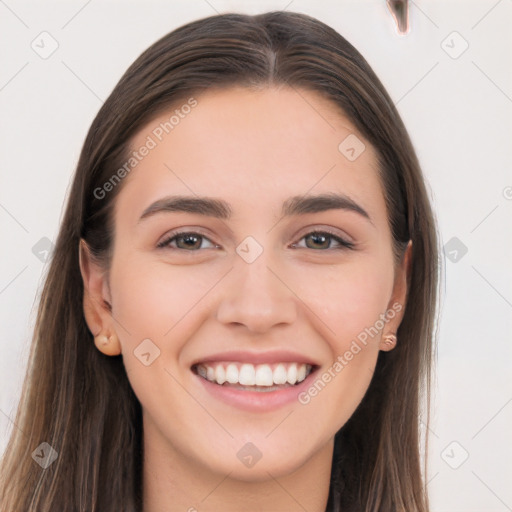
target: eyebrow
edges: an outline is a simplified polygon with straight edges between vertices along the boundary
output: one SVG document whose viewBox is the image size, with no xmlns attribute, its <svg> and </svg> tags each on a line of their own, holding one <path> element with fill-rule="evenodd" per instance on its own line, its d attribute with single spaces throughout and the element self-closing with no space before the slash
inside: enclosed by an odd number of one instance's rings
<svg viewBox="0 0 512 512">
<path fill-rule="evenodd" d="M 225 220 L 229 219 L 233 212 L 230 206 L 226 201 L 214 198 L 195 196 L 168 196 L 153 203 L 145 209 L 140 218 L 139 222 L 158 213 L 167 212 L 183 212 L 213 217 Z M 282 206 L 281 216 L 285 217 L 322 212 L 334 209 L 353 211 L 373 223 L 366 210 L 349 197 L 343 194 L 329 193 L 311 196 L 294 196 L 287 199 Z"/>
</svg>

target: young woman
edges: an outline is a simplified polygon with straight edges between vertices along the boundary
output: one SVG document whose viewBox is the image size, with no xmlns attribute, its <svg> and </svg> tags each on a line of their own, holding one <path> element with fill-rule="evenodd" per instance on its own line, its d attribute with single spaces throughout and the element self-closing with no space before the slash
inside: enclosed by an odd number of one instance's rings
<svg viewBox="0 0 512 512">
<path fill-rule="evenodd" d="M 258 15 L 224 14 L 189 23 L 166 35 L 142 54 L 126 72 L 93 121 L 82 151 L 40 304 L 25 387 L 1 470 L 0 503 L 1 512 L 210 511 L 429 511 L 420 460 L 419 412 L 425 398 L 428 425 L 430 378 L 438 276 L 436 231 L 421 171 L 408 134 L 387 92 L 362 56 L 339 33 L 307 15 L 283 12 Z"/>
</svg>

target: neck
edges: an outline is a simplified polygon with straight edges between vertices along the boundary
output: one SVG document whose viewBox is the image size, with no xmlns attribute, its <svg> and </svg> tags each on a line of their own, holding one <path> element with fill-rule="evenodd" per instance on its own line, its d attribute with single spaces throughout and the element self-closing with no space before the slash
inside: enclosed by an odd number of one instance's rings
<svg viewBox="0 0 512 512">
<path fill-rule="evenodd" d="M 268 477 L 257 481 L 250 481 L 233 478 L 231 474 L 221 474 L 198 462 L 189 459 L 150 429 L 144 428 L 143 512 L 222 512 L 238 512 L 242 509 L 247 512 L 270 510 L 274 512 L 325 512 L 328 498 L 334 440 L 329 441 L 301 466 L 290 473 L 277 477 L 268 472 Z"/>
</svg>

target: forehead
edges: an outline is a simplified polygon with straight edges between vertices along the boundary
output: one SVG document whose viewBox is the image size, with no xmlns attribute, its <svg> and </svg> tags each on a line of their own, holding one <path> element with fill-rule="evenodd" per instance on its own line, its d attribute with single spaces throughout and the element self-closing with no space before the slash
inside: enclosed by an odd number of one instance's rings
<svg viewBox="0 0 512 512">
<path fill-rule="evenodd" d="M 132 140 L 131 149 L 136 152 L 145 147 L 149 148 L 125 178 L 116 210 L 120 211 L 126 206 L 125 215 L 138 216 L 148 204 L 166 195 L 175 194 L 221 196 L 234 205 L 234 210 L 265 205 L 274 210 L 289 196 L 311 193 L 336 192 L 348 194 L 354 199 L 366 204 L 369 214 L 380 215 L 385 207 L 378 175 L 376 154 L 371 145 L 364 139 L 336 105 L 315 92 L 288 87 L 276 88 L 272 87 L 256 91 L 240 87 L 209 91 L 193 97 L 194 103 L 186 100 L 175 105 L 142 128 Z"/>
</svg>

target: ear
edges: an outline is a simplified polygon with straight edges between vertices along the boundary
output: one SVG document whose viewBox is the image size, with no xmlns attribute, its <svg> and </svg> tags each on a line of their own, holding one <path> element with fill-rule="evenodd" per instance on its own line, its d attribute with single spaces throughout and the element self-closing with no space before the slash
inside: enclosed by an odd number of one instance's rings
<svg viewBox="0 0 512 512">
<path fill-rule="evenodd" d="M 389 319 L 383 330 L 383 335 L 392 334 L 396 334 L 404 315 L 408 292 L 408 286 L 410 279 L 412 260 L 412 241 L 409 241 L 403 256 L 396 268 L 392 294 L 388 306 L 385 316 Z M 381 350 L 391 350 L 394 345 L 381 344 Z"/>
<path fill-rule="evenodd" d="M 79 263 L 84 287 L 83 306 L 85 319 L 89 329 L 95 338 L 95 343 L 99 350 L 108 355 L 117 355 L 121 353 L 121 348 L 114 329 L 107 278 L 104 269 L 95 261 L 87 244 L 82 238 L 79 247 Z M 104 340 L 110 340 L 109 344 Z"/>
</svg>

